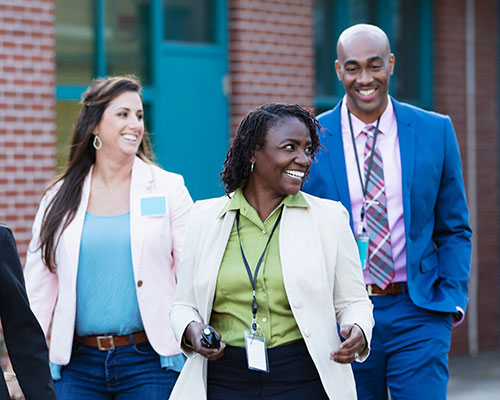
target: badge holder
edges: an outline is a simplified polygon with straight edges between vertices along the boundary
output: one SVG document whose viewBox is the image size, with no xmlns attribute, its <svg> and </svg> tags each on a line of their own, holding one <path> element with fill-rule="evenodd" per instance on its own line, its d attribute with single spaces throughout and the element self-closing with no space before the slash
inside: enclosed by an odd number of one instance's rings
<svg viewBox="0 0 500 400">
<path fill-rule="evenodd" d="M 256 330 L 252 330 L 250 331 L 244 331 L 245 345 L 248 367 L 248 369 L 253 370 L 269 373 L 269 366 L 268 362 L 266 340 L 264 335 Z"/>
<path fill-rule="evenodd" d="M 366 261 L 368 248 L 368 244 L 369 238 L 365 230 L 363 225 L 363 221 L 360 221 L 357 232 L 356 237 L 356 241 L 362 268 L 364 270 L 366 267 Z"/>
</svg>

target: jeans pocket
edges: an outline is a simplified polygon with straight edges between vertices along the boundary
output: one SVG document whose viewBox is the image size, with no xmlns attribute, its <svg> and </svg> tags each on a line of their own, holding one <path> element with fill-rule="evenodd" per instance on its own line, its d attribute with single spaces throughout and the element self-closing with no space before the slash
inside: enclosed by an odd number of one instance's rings
<svg viewBox="0 0 500 400">
<path fill-rule="evenodd" d="M 146 356 L 155 355 L 157 354 L 149 342 L 143 342 L 145 343 L 140 343 L 133 345 L 133 349 L 135 353 Z"/>
</svg>

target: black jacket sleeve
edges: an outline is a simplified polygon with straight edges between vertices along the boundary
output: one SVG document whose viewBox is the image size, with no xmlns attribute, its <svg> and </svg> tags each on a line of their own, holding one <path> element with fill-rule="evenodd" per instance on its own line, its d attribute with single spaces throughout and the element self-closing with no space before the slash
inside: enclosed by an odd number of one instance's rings
<svg viewBox="0 0 500 400">
<path fill-rule="evenodd" d="M 30 308 L 24 282 L 22 269 L 13 235 L 10 229 L 0 225 L 0 315 L 6 344 L 10 359 L 26 400 L 56 400 L 56 397 L 48 363 L 48 354 L 46 341 L 42 330 Z M 0 379 L 0 399 L 4 398 L 6 388 L 2 375 Z"/>
</svg>

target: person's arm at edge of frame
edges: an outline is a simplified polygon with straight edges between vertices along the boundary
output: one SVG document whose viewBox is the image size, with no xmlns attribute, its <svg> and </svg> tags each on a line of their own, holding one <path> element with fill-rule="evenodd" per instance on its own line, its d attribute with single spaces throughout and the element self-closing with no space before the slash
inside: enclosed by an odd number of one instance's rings
<svg viewBox="0 0 500 400">
<path fill-rule="evenodd" d="M 4 231 L 0 240 L 0 283 L 3 287 L 0 291 L 0 311 L 5 338 L 11 362 L 9 369 L 13 367 L 17 377 L 8 383 L 9 391 L 17 378 L 27 400 L 34 399 L 52 400 L 56 398 L 48 363 L 48 352 L 44 334 L 36 318 L 31 311 L 24 285 L 23 273 L 14 238 L 9 228 L 3 228 Z M 21 398 L 19 392 L 16 397 Z"/>
</svg>

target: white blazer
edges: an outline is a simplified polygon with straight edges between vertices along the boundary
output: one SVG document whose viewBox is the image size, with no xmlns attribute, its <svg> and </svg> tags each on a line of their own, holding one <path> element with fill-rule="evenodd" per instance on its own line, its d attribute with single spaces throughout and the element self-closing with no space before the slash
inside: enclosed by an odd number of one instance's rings
<svg viewBox="0 0 500 400">
<path fill-rule="evenodd" d="M 135 285 L 140 312 L 146 333 L 152 346 L 159 355 L 167 356 L 180 353 L 180 349 L 173 335 L 168 318 L 168 312 L 174 297 L 176 282 L 176 273 L 183 245 L 186 225 L 192 205 L 192 201 L 181 176 L 166 171 L 135 158 L 132 171 L 130 190 L 130 227 L 132 259 L 135 282 L 143 281 L 141 285 Z M 25 271 L 26 285 L 31 307 L 46 335 L 53 315 L 50 352 L 50 361 L 56 364 L 67 365 L 70 359 L 75 328 L 76 308 L 76 292 L 77 274 L 81 235 L 90 192 L 92 168 L 84 181 L 80 204 L 73 220 L 60 236 L 55 255 L 57 269 L 55 273 L 51 273 L 42 260 L 39 244 L 39 235 L 43 216 L 50 201 L 58 190 L 59 186 L 53 188 L 43 197 L 36 215 L 32 231 L 33 236 L 28 250 Z M 165 216 L 143 217 L 140 212 L 140 197 L 155 194 L 167 196 L 167 212 Z"/>
<path fill-rule="evenodd" d="M 294 316 L 328 396 L 337 400 L 357 398 L 351 365 L 335 363 L 329 359 L 330 352 L 338 348 L 340 344 L 336 322 L 341 325 L 357 323 L 362 327 L 369 344 L 374 323 L 372 312 L 373 306 L 367 295 L 361 269 L 357 247 L 350 228 L 348 213 L 340 203 L 319 198 L 303 193 L 310 208 L 284 207 L 279 233 L 279 246 L 285 290 Z M 180 342 L 187 325 L 192 321 L 208 323 L 211 315 L 218 271 L 235 219 L 235 211 L 229 211 L 219 218 L 219 214 L 227 202 L 227 197 L 195 202 L 188 229 L 184 250 L 179 268 L 179 279 L 175 299 L 170 312 L 170 317 L 176 338 Z M 169 399 L 206 399 L 206 386 L 207 360 L 186 347 L 182 349 L 189 357 Z M 360 358 L 365 360 L 369 352 L 368 347 Z"/>
</svg>

